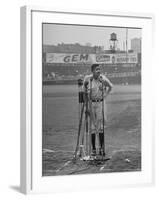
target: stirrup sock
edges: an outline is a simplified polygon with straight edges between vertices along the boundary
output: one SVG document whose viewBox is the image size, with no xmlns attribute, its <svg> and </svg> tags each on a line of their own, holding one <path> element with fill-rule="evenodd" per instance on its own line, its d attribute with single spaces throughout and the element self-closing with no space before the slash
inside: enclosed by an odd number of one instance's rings
<svg viewBox="0 0 159 200">
<path fill-rule="evenodd" d="M 96 149 L 95 144 L 96 136 L 94 132 L 92 135 L 91 133 L 91 137 L 92 149 L 95 150 Z"/>
<path fill-rule="evenodd" d="M 103 148 L 104 142 L 104 134 L 105 133 L 101 132 L 100 131 L 99 136 L 100 147 Z"/>
</svg>

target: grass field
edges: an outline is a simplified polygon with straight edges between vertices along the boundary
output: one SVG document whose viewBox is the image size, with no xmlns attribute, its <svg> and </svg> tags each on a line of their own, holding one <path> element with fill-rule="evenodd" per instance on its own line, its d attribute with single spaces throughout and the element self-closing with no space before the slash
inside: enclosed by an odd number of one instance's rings
<svg viewBox="0 0 159 200">
<path fill-rule="evenodd" d="M 78 126 L 78 89 L 76 85 L 68 85 L 66 86 L 58 85 L 52 86 L 44 86 L 43 89 L 43 158 L 43 176 L 75 174 L 94 173 L 114 172 L 133 171 L 137 171 L 141 170 L 141 89 L 140 85 L 122 86 L 114 86 L 113 92 L 107 97 L 107 106 L 108 118 L 105 133 L 106 155 L 112 158 L 110 160 L 96 163 L 85 162 L 79 160 L 75 163 L 71 162 L 76 145 Z"/>
</svg>

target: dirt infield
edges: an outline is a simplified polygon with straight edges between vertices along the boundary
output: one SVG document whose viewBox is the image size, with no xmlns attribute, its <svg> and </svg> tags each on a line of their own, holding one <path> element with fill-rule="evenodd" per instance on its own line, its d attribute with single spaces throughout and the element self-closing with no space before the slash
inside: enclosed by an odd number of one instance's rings
<svg viewBox="0 0 159 200">
<path fill-rule="evenodd" d="M 77 90 L 77 86 L 47 86 L 43 87 L 43 163 L 43 167 L 42 171 L 44 176 L 76 174 L 82 174 L 114 172 L 137 171 L 141 171 L 141 90 L 140 86 L 134 85 L 136 86 L 115 86 L 114 91 L 108 98 L 108 119 L 105 131 L 106 157 L 111 159 L 104 161 L 84 161 L 78 160 L 75 162 L 72 160 L 76 144 L 78 125 L 78 111 Z"/>
</svg>

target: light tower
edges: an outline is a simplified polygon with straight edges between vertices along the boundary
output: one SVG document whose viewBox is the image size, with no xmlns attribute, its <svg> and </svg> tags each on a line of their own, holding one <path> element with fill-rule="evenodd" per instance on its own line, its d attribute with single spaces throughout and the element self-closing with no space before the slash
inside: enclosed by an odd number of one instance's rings
<svg viewBox="0 0 159 200">
<path fill-rule="evenodd" d="M 117 38 L 117 34 L 115 33 L 111 33 L 110 36 L 110 41 L 109 39 L 110 43 L 110 49 L 114 54 L 117 48 L 117 42 L 118 42 Z"/>
</svg>

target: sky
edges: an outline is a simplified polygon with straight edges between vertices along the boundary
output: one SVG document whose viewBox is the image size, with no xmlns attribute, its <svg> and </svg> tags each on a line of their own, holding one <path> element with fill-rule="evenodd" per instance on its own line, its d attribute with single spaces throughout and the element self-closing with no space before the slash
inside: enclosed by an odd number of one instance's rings
<svg viewBox="0 0 159 200">
<path fill-rule="evenodd" d="M 121 49 L 122 51 L 124 48 L 124 44 L 123 44 L 126 40 L 126 28 L 114 27 L 101 27 L 87 26 L 71 25 L 43 24 L 43 44 L 53 45 L 57 45 L 59 43 L 79 43 L 82 45 L 84 45 L 90 42 L 92 46 L 98 45 L 99 46 L 104 46 L 104 49 L 109 49 L 110 43 L 110 34 L 114 32 L 117 34 L 117 47 Z M 140 29 L 128 28 L 128 48 L 129 50 L 131 46 L 130 42 L 132 38 L 141 38 L 142 36 L 142 30 Z"/>
</svg>

